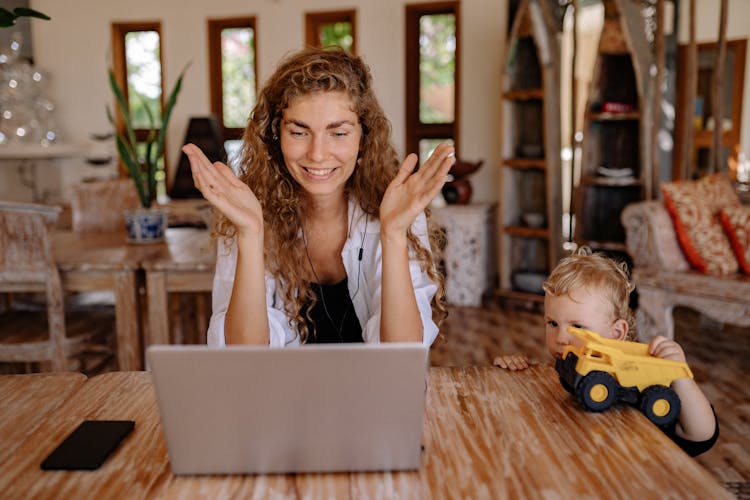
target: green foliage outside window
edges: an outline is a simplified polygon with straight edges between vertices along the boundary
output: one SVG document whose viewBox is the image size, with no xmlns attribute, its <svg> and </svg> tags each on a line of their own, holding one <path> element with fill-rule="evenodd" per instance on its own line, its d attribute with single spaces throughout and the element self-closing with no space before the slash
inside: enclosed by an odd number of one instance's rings
<svg viewBox="0 0 750 500">
<path fill-rule="evenodd" d="M 247 28 L 230 28 L 222 30 L 222 70 L 223 114 L 224 126 L 232 128 L 244 128 L 251 110 L 256 102 L 255 47 L 254 30 Z"/>
<path fill-rule="evenodd" d="M 159 35 L 154 31 L 135 31 L 126 34 L 125 40 L 126 48 L 128 103 L 134 129 L 144 129 L 151 128 L 153 119 L 153 126 L 157 128 L 161 127 L 161 69 Z"/>
<path fill-rule="evenodd" d="M 452 89 L 455 82 L 456 36 L 455 14 L 437 14 L 435 15 L 425 15 L 420 18 L 420 119 L 421 123 L 448 123 L 453 121 L 453 95 L 450 91 L 450 102 L 439 108 L 428 96 L 434 97 L 443 89 Z"/>
<path fill-rule="evenodd" d="M 337 46 L 342 48 L 347 52 L 351 53 L 353 44 L 352 27 L 350 22 L 337 22 L 335 23 L 327 24 L 322 26 L 319 34 L 321 47 L 326 47 Z"/>
</svg>

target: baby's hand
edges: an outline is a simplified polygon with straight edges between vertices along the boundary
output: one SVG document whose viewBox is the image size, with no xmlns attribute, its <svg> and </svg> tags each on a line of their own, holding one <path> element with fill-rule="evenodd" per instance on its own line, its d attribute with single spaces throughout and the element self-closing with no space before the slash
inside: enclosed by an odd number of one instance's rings
<svg viewBox="0 0 750 500">
<path fill-rule="evenodd" d="M 665 337 L 661 335 L 657 336 L 650 342 L 648 350 L 649 354 L 659 358 L 672 360 L 682 362 L 686 362 L 686 358 L 683 350 L 679 344 L 673 340 L 668 339 Z"/>
<path fill-rule="evenodd" d="M 519 370 L 523 370 L 529 367 L 529 363 L 527 357 L 522 355 L 503 355 L 495 357 L 493 364 L 502 368 L 507 369 L 513 371 Z"/>
</svg>

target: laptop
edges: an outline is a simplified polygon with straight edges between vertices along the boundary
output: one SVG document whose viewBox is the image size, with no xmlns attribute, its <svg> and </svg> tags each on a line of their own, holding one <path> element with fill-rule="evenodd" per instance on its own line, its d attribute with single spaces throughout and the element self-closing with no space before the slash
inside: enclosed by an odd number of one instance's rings
<svg viewBox="0 0 750 500">
<path fill-rule="evenodd" d="M 228 474 L 400 470 L 417 469 L 420 465 L 428 349 L 420 343 L 389 343 L 385 344 L 330 344 L 283 348 L 248 346 L 217 347 L 156 345 L 148 348 L 147 357 L 150 366 L 173 474 Z"/>
</svg>

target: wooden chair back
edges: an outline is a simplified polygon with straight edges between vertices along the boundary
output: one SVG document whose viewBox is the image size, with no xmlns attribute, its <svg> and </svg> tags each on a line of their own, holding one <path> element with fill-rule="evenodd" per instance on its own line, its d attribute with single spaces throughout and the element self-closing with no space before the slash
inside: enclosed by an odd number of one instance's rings
<svg viewBox="0 0 750 500">
<path fill-rule="evenodd" d="M 109 180 L 101 180 L 76 184 L 72 188 L 71 204 L 72 226 L 73 231 L 82 232 L 113 231 L 124 230 L 125 226 L 123 214 L 126 209 L 137 209 L 140 205 L 137 193 L 132 180 L 128 178 Z"/>
<path fill-rule="evenodd" d="M 24 342 L 16 338 L 11 342 L 4 342 L 5 337 L 0 336 L 0 361 L 51 361 L 53 371 L 62 371 L 66 369 L 66 345 L 65 322 L 62 287 L 59 273 L 55 264 L 51 245 L 50 232 L 57 220 L 61 208 L 41 205 L 0 202 L 0 292 L 44 292 L 46 297 L 48 336 L 45 340 Z"/>
</svg>

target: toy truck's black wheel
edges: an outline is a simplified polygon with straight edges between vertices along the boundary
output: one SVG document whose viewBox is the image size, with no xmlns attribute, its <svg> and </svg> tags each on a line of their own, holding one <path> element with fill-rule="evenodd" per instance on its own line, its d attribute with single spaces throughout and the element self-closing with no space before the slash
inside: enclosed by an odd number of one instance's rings
<svg viewBox="0 0 750 500">
<path fill-rule="evenodd" d="M 658 426 L 668 426 L 678 417 L 681 406 L 680 400 L 676 393 L 670 388 L 660 385 L 655 385 L 649 387 L 642 392 L 641 399 L 639 407 L 641 412 L 653 423 Z"/>
<path fill-rule="evenodd" d="M 578 387 L 578 398 L 587 410 L 595 412 L 600 412 L 608 409 L 615 403 L 617 396 L 617 383 L 611 375 L 605 372 L 597 371 L 593 371 L 586 375 L 581 381 Z"/>
</svg>

